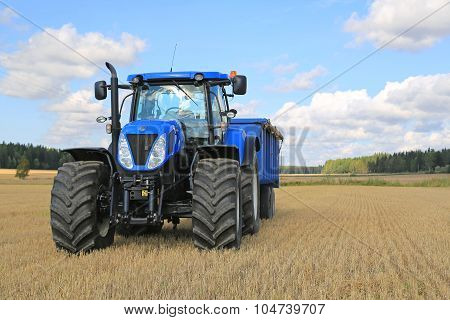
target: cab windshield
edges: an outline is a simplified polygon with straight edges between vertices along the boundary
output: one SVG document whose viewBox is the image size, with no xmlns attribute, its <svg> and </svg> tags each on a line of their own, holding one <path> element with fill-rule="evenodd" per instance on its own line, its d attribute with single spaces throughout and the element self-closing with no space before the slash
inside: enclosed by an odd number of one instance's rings
<svg viewBox="0 0 450 320">
<path fill-rule="evenodd" d="M 138 93 L 137 106 L 135 112 L 135 120 L 151 120 L 155 119 L 174 120 L 201 120 L 206 121 L 206 115 L 205 92 L 204 86 L 196 86 L 192 84 L 181 84 L 173 82 L 173 84 L 155 85 L 146 85 L 141 88 Z"/>
</svg>

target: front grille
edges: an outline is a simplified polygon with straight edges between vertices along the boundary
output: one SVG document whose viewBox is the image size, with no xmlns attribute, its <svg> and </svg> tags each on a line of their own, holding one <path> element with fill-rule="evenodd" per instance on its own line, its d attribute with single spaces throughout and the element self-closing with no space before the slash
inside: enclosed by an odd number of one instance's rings
<svg viewBox="0 0 450 320">
<path fill-rule="evenodd" d="M 156 134 L 127 134 L 127 138 L 133 155 L 134 160 L 136 165 L 145 165 L 147 160 L 148 155 L 158 135 Z"/>
</svg>

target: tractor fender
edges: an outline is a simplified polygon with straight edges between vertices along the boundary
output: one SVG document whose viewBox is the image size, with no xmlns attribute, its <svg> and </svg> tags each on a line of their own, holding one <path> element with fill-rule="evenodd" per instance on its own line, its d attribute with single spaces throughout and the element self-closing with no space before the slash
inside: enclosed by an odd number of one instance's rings
<svg viewBox="0 0 450 320">
<path fill-rule="evenodd" d="M 237 152 L 238 157 L 235 159 L 239 161 L 239 162 L 241 166 L 244 161 L 245 147 L 245 143 L 247 136 L 247 134 L 245 130 L 241 128 L 235 127 L 228 127 L 224 137 L 224 145 L 231 147 L 234 147 Z"/>
<path fill-rule="evenodd" d="M 232 145 L 207 145 L 198 147 L 194 156 L 190 169 L 190 181 L 191 191 L 193 188 L 193 176 L 197 166 L 198 161 L 202 159 L 209 158 L 217 159 L 218 158 L 224 158 L 236 160 L 240 163 L 240 159 L 239 150 L 236 146 Z"/>
<path fill-rule="evenodd" d="M 197 161 L 201 159 L 208 158 L 224 158 L 233 159 L 239 161 L 240 166 L 247 166 L 251 164 L 254 154 L 260 150 L 260 146 L 259 139 L 254 136 L 247 136 L 245 140 L 241 139 L 237 141 L 237 145 L 233 144 L 217 145 L 209 145 L 198 147 L 196 154 L 194 158 Z"/>
<path fill-rule="evenodd" d="M 259 151 L 260 149 L 260 143 L 258 137 L 254 136 L 247 136 L 246 141 L 245 139 L 244 157 L 243 161 L 240 166 L 250 166 L 252 163 L 253 158 L 255 153 Z"/>
<path fill-rule="evenodd" d="M 110 152 L 104 148 L 73 148 L 71 149 L 65 149 L 61 151 L 66 152 L 73 157 L 75 161 L 101 161 L 110 168 L 111 176 L 114 172 L 118 172 L 115 164 L 114 159 Z"/>
<path fill-rule="evenodd" d="M 207 145 L 203 146 L 197 147 L 197 151 L 194 158 L 197 161 L 206 158 L 211 158 L 215 159 L 220 158 L 224 158 L 233 159 L 239 161 L 239 151 L 237 147 L 232 145 Z"/>
</svg>

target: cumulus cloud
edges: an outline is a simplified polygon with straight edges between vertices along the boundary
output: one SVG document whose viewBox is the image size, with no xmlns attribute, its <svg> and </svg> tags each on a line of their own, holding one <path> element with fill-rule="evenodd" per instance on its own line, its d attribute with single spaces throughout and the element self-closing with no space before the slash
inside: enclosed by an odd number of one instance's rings
<svg viewBox="0 0 450 320">
<path fill-rule="evenodd" d="M 55 124 L 49 131 L 47 137 L 48 142 L 52 144 L 69 146 L 70 145 L 78 145 L 90 142 L 93 129 L 98 129 L 99 127 L 95 120 L 98 115 L 109 114 L 102 104 L 94 100 L 92 90 L 83 89 L 72 93 L 62 100 L 44 107 L 45 111 L 57 113 L 57 118 Z"/>
<path fill-rule="evenodd" d="M 137 54 L 145 48 L 145 41 L 127 33 L 122 33 L 117 39 L 111 38 L 97 32 L 79 33 L 72 24 L 67 24 L 58 29 L 46 28 L 46 32 L 40 32 L 33 35 L 14 52 L 0 52 L 0 66 L 6 70 L 6 75 L 0 79 L 0 93 L 6 95 L 29 99 L 44 99 L 43 111 L 56 114 L 56 120 L 46 137 L 47 143 L 62 146 L 72 146 L 92 143 L 92 135 L 96 129 L 103 131 L 95 121 L 96 117 L 100 115 L 108 115 L 109 111 L 103 108 L 102 104 L 93 100 L 93 89 L 83 89 L 72 93 L 70 87 L 73 81 L 77 80 L 88 79 L 101 72 L 98 66 L 103 67 L 106 60 L 110 61 L 116 65 L 127 65 L 132 63 L 137 59 Z M 53 36 L 61 41 L 55 40 Z"/>
<path fill-rule="evenodd" d="M 293 91 L 309 89 L 314 86 L 314 80 L 321 75 L 325 74 L 326 69 L 321 66 L 317 66 L 309 71 L 298 73 L 294 75 L 292 79 L 281 79 L 277 80 L 273 86 L 267 89 L 279 92 L 289 92 Z"/>
<path fill-rule="evenodd" d="M 7 7 L 1 10 L 0 11 L 0 24 L 8 24 L 12 22 L 12 21 L 16 16 L 16 15 L 11 9 Z"/>
<path fill-rule="evenodd" d="M 298 67 L 299 66 L 298 63 L 287 63 L 283 64 L 279 64 L 273 67 L 273 72 L 276 74 L 284 74 L 294 72 Z"/>
<path fill-rule="evenodd" d="M 255 117 L 259 115 L 258 109 L 261 105 L 261 101 L 257 100 L 250 100 L 249 102 L 244 104 L 240 103 L 231 103 L 231 108 L 233 108 L 237 110 L 238 111 L 237 116 L 238 117 Z"/>
<path fill-rule="evenodd" d="M 103 67 L 105 61 L 109 60 L 118 65 L 125 65 L 134 61 L 138 53 L 145 49 L 145 41 L 127 33 L 122 33 L 119 39 L 109 38 L 98 32 L 90 32 L 83 34 L 78 33 L 74 26 L 67 24 L 58 29 L 47 28 L 46 31 L 78 52 L 79 54 L 71 50 L 44 32 L 40 32 L 34 35 L 16 51 L 11 53 L 0 52 L 0 66 L 6 70 L 7 74 L 0 81 L 0 92 L 5 95 L 27 98 L 50 98 L 67 94 L 69 85 L 71 80 L 89 78 L 100 71 L 96 65 Z M 95 64 L 90 62 L 82 57 L 86 57 Z"/>
<path fill-rule="evenodd" d="M 353 13 L 350 18 L 346 21 L 345 28 L 346 31 L 355 33 L 355 42 L 360 43 L 366 41 L 373 42 L 377 47 L 388 41 L 414 24 L 444 4 L 444 0 L 409 0 L 405 1 L 389 0 L 375 0 L 370 5 L 368 14 L 364 17 L 360 17 L 357 13 Z M 450 5 L 447 6 L 399 38 L 389 45 L 390 48 L 405 50 L 417 50 L 430 47 L 443 38 L 450 35 Z"/>
<path fill-rule="evenodd" d="M 400 82 L 388 82 L 383 89 L 374 96 L 370 96 L 365 90 L 338 91 L 331 93 L 318 93 L 314 95 L 309 105 L 299 106 L 292 102 L 286 103 L 272 118 L 276 119 L 275 124 L 283 128 L 286 138 L 286 145 L 292 145 L 285 149 L 291 162 L 296 162 L 294 146 L 303 128 L 309 128 L 309 133 L 302 148 L 307 164 L 318 164 L 332 158 L 345 157 L 384 151 L 391 152 L 421 148 L 441 148 L 450 146 L 450 74 L 438 74 L 436 75 L 410 77 Z"/>
</svg>

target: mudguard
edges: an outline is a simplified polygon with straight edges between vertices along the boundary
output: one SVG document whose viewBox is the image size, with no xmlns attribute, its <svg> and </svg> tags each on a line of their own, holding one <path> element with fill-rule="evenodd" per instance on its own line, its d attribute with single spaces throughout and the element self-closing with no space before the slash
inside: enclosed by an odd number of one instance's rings
<svg viewBox="0 0 450 320">
<path fill-rule="evenodd" d="M 117 170 L 113 157 L 107 149 L 103 148 L 75 148 L 71 149 L 65 149 L 61 151 L 66 152 L 73 157 L 75 161 L 101 161 L 110 168 L 111 174 L 118 171 Z"/>
<path fill-rule="evenodd" d="M 247 135 L 244 129 L 233 127 L 228 127 L 228 128 L 225 134 L 224 140 L 224 144 L 225 146 L 234 147 L 237 151 L 238 155 L 237 159 L 241 165 L 244 161 L 245 147 L 245 142 Z"/>
<path fill-rule="evenodd" d="M 230 128 L 226 133 L 223 145 L 212 145 L 202 146 L 197 149 L 197 160 L 204 158 L 226 158 L 238 160 L 241 166 L 247 166 L 251 164 L 255 152 L 260 151 L 260 146 L 259 139 L 255 136 L 247 135 L 245 131 L 237 128 Z"/>
<path fill-rule="evenodd" d="M 249 166 L 252 164 L 252 160 L 254 156 L 254 154 L 260 150 L 260 145 L 259 140 L 257 137 L 253 136 L 247 136 L 246 141 L 245 139 L 244 159 L 242 163 L 241 162 L 241 166 Z"/>
<path fill-rule="evenodd" d="M 239 151 L 236 146 L 222 145 L 206 145 L 197 148 L 197 152 L 195 157 L 197 161 L 206 158 L 211 158 L 215 159 L 220 158 L 225 158 L 232 159 L 239 161 Z"/>
</svg>

